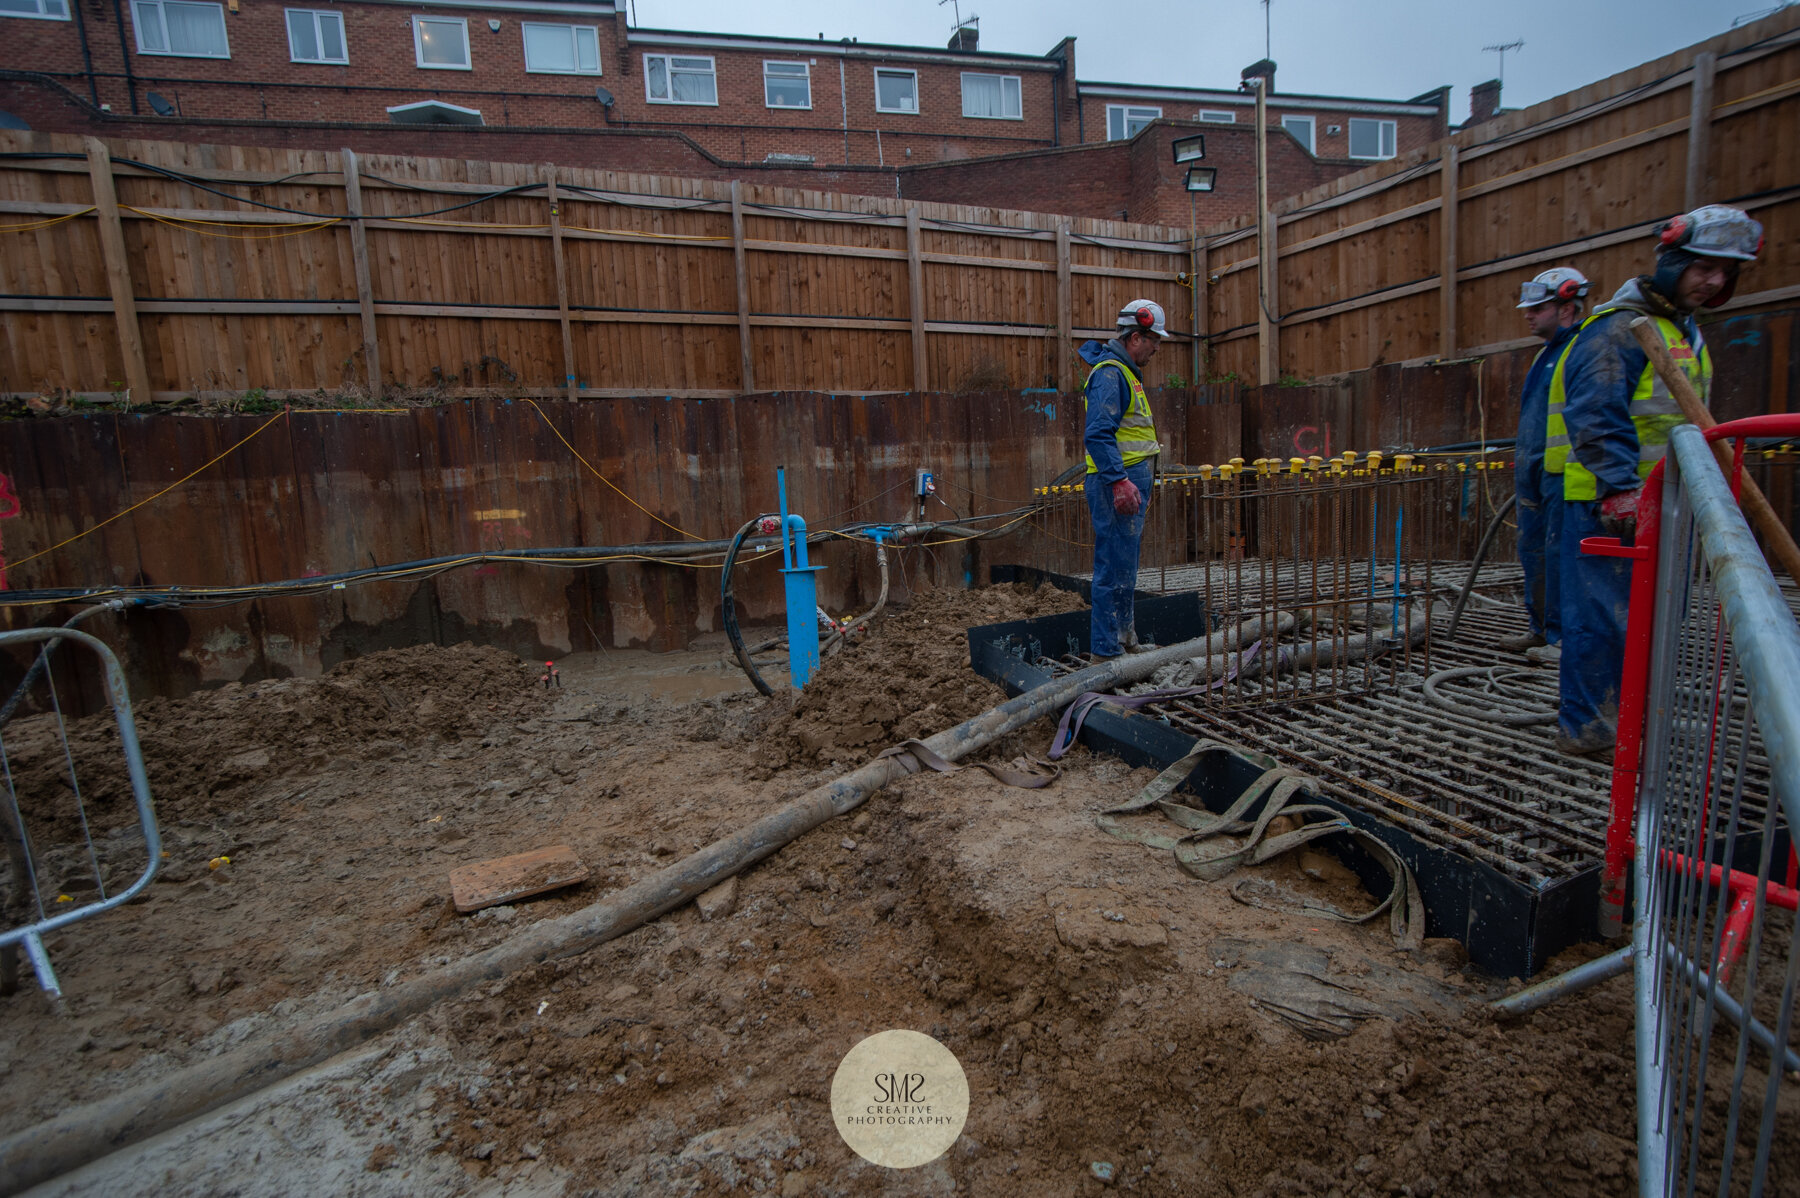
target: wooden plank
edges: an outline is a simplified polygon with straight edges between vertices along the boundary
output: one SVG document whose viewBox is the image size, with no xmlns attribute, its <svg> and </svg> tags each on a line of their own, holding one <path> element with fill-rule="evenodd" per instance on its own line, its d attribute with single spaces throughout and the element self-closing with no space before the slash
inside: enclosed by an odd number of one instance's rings
<svg viewBox="0 0 1800 1198">
<path fill-rule="evenodd" d="M 1258 252 L 1259 277 L 1258 294 L 1258 364 L 1260 385 L 1269 386 L 1279 381 L 1279 353 L 1277 321 L 1278 248 L 1276 239 L 1277 225 L 1269 206 L 1266 88 L 1266 80 L 1258 79 L 1256 83 L 1256 128 L 1257 218 L 1259 223 Z"/>
<path fill-rule="evenodd" d="M 1691 211 L 1703 203 L 1709 193 L 1708 171 L 1714 88 L 1717 54 L 1704 51 L 1694 57 L 1686 162 L 1684 210 Z"/>
<path fill-rule="evenodd" d="M 86 138 L 87 166 L 98 220 L 105 271 L 111 296 L 111 307 L 128 389 L 128 402 L 147 403 L 151 390 L 132 280 L 129 256 L 124 241 L 109 151 L 97 138 Z"/>
<path fill-rule="evenodd" d="M 1194 329 L 1194 340 L 1192 356 L 1192 385 L 1200 386 L 1204 376 L 1203 356 L 1210 326 L 1210 301 L 1207 240 L 1196 235 L 1191 259 L 1192 305 Z"/>
<path fill-rule="evenodd" d="M 553 260 L 554 278 L 561 337 L 562 365 L 569 399 L 577 398 L 578 385 L 569 308 L 567 277 L 555 167 L 547 163 L 541 166 L 547 196 Z"/>
<path fill-rule="evenodd" d="M 752 351 L 749 296 L 749 283 L 745 260 L 744 229 L 740 181 L 732 180 L 730 191 L 730 210 L 740 348 L 740 387 L 747 393 L 755 390 Z"/>
<path fill-rule="evenodd" d="M 1054 365 L 1057 390 L 1062 393 L 1071 392 L 1073 384 L 1073 371 L 1071 359 L 1071 347 L 1073 319 L 1072 310 L 1071 252 L 1068 225 L 1058 226 L 1056 246 L 1057 291 L 1056 300 L 1057 326 L 1057 359 Z"/>
<path fill-rule="evenodd" d="M 1446 141 L 1444 145 L 1440 169 L 1441 216 L 1441 243 L 1439 280 L 1440 302 L 1439 318 L 1440 322 L 1439 354 L 1444 360 L 1456 358 L 1457 284 L 1458 150 L 1455 143 Z"/>
<path fill-rule="evenodd" d="M 924 305 L 923 274 L 919 213 L 917 207 L 909 207 L 906 211 L 909 301 L 912 349 L 912 382 L 914 390 L 921 391 L 928 389 L 928 364 Z"/>
<path fill-rule="evenodd" d="M 350 220 L 353 265 L 362 330 L 368 392 L 372 399 L 380 399 L 382 392 L 379 348 L 374 297 L 367 243 L 367 232 L 361 217 L 364 211 L 360 187 L 360 175 L 355 152 L 347 147 L 341 151 L 347 210 Z"/>
<path fill-rule="evenodd" d="M 1395 223 L 1435 211 L 1440 207 L 1442 197 L 1434 197 L 1379 216 L 1356 222 L 1331 231 L 1280 246 L 1279 254 L 1284 257 L 1315 249 Z M 1222 274 L 1256 264 L 1257 259 L 1252 258 L 1227 268 Z M 1285 224 L 1304 217 L 1289 217 L 1277 223 Z M 1316 215 L 1308 212 L 1305 216 Z"/>
<path fill-rule="evenodd" d="M 465 914 L 587 881 L 589 872 L 569 845 L 557 845 L 506 857 L 460 866 L 452 870 L 449 876 L 455 910 Z"/>
<path fill-rule="evenodd" d="M 1070 266 L 1070 274 L 1101 276 L 1112 278 L 1134 278 L 1161 281 L 1178 281 L 1179 271 L 1090 265 L 1075 263 Z"/>
</svg>

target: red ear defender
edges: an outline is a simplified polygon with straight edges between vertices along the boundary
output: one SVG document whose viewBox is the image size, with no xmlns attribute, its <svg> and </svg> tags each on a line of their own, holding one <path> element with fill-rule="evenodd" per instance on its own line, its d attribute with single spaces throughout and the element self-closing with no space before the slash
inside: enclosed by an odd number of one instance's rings
<svg viewBox="0 0 1800 1198">
<path fill-rule="evenodd" d="M 1658 230 L 1659 247 L 1664 250 L 1676 249 L 1685 244 L 1691 236 L 1691 225 L 1685 213 L 1672 218 Z"/>
<path fill-rule="evenodd" d="M 1146 330 L 1153 329 L 1155 321 L 1152 312 L 1147 308 L 1139 308 L 1136 313 L 1136 322 L 1139 327 Z"/>
<path fill-rule="evenodd" d="M 1555 295 L 1557 300 L 1565 302 L 1573 301 L 1579 297 L 1581 284 L 1573 279 L 1566 279 L 1558 285 Z"/>
</svg>

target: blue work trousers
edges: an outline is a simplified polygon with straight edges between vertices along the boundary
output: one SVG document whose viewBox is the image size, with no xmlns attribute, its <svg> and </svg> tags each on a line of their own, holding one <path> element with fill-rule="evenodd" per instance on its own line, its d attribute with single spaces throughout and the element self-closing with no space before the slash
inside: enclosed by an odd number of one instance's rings
<svg viewBox="0 0 1800 1198">
<path fill-rule="evenodd" d="M 1552 646 L 1561 643 L 1560 593 L 1562 524 L 1563 520 L 1562 475 L 1545 473 L 1540 459 L 1518 473 L 1517 494 L 1518 556 L 1523 570 L 1530 629 Z"/>
<path fill-rule="evenodd" d="M 1091 653 L 1097 657 L 1114 657 L 1124 652 L 1124 641 L 1134 622 L 1134 598 L 1139 566 L 1140 544 L 1152 491 L 1152 470 L 1149 460 L 1125 468 L 1127 476 L 1139 490 L 1142 502 L 1135 516 L 1123 516 L 1114 511 L 1111 486 L 1100 481 L 1098 474 L 1088 473 L 1084 486 L 1095 537 L 1091 604 Z"/>
<path fill-rule="evenodd" d="M 1615 734 L 1629 601 L 1631 560 L 1581 553 L 1582 538 L 1610 536 L 1599 521 L 1599 501 L 1564 501 L 1561 552 L 1561 634 L 1559 726 L 1564 734 L 1573 738 Z"/>
</svg>

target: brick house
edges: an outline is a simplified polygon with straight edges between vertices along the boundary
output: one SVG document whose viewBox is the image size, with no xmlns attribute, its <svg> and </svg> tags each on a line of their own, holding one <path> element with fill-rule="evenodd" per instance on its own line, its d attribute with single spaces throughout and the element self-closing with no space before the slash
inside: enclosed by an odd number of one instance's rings
<svg viewBox="0 0 1800 1198">
<path fill-rule="evenodd" d="M 1041 209 L 1093 215 L 1188 216 L 1178 174 L 1151 165 L 1140 137 L 1153 123 L 1218 125 L 1218 146 L 1247 146 L 1255 106 L 1247 92 L 1078 81 L 1073 37 L 1038 55 L 982 51 L 973 27 L 961 28 L 943 49 L 633 28 L 612 0 L 229 0 L 0 0 L 0 120 L 51 131 L 233 144 L 356 148 L 371 152 L 543 161 L 887 195 L 915 195 L 1011 206 L 1015 194 Z M 1306 186 L 1441 137 L 1447 130 L 1447 89 L 1404 102 L 1272 94 L 1270 123 L 1287 132 L 1277 155 Z M 1168 195 L 1099 201 L 1092 182 L 1069 177 L 1064 196 L 1047 183 L 1057 171 L 1028 158 L 1050 151 L 1061 166 L 1129 160 L 1132 180 L 1105 185 L 1137 194 L 1151 178 Z M 1243 210 L 1223 184 L 1201 216 L 1215 221 Z M 1069 147 L 1103 151 L 1063 161 Z M 1246 70 L 1273 79 L 1273 62 Z"/>
</svg>

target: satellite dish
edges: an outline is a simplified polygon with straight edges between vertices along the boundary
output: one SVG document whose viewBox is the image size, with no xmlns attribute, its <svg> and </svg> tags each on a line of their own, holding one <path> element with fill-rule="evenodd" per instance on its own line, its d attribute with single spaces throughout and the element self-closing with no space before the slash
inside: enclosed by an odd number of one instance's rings
<svg viewBox="0 0 1800 1198">
<path fill-rule="evenodd" d="M 595 92 L 597 101 L 604 107 L 610 108 L 614 105 L 615 101 L 614 97 L 610 91 L 603 87 L 596 87 Z"/>
<path fill-rule="evenodd" d="M 170 101 L 155 91 L 149 91 L 147 97 L 148 101 L 153 110 L 157 115 L 167 117 L 177 115 L 177 109 Z"/>
</svg>

